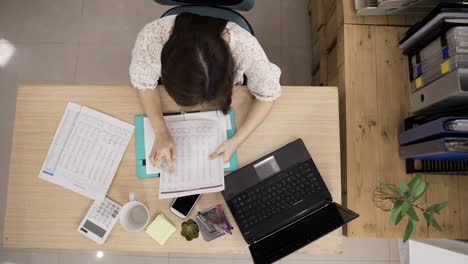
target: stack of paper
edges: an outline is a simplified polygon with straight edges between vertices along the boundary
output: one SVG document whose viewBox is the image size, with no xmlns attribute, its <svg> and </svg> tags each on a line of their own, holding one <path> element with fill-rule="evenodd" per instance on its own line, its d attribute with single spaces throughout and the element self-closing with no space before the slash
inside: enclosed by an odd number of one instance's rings
<svg viewBox="0 0 468 264">
<path fill-rule="evenodd" d="M 175 231 L 176 229 L 168 220 L 163 214 L 159 214 L 156 218 L 146 229 L 146 233 L 149 235 L 161 245 L 164 245 L 166 242 Z"/>
<path fill-rule="evenodd" d="M 103 200 L 112 181 L 132 135 L 134 126 L 89 108 L 73 103 L 68 103 L 67 107 L 54 136 L 45 160 L 38 177 L 79 193 L 95 200 Z"/>
<path fill-rule="evenodd" d="M 172 173 L 166 168 L 159 170 L 147 163 L 147 173 L 160 173 L 160 182 L 159 199 L 163 199 L 172 198 L 204 193 L 218 192 L 224 190 L 224 164 L 221 156 L 209 161 L 209 155 L 227 139 L 226 128 L 226 117 L 220 112 L 213 111 L 190 114 L 183 116 L 169 116 L 165 117 L 166 124 L 176 146 L 176 160 L 174 164 L 174 172 Z M 145 143 L 146 153 L 150 153 L 155 138 L 150 123 L 145 118 Z"/>
</svg>

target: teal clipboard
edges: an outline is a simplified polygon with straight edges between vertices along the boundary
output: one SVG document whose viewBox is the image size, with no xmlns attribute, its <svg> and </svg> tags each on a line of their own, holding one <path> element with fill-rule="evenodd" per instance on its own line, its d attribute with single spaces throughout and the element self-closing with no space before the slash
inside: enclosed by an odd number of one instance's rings
<svg viewBox="0 0 468 264">
<path fill-rule="evenodd" d="M 235 119 L 234 112 L 234 111 L 231 107 L 228 113 L 228 114 L 231 124 L 231 129 L 227 129 L 227 137 L 228 139 L 233 138 L 236 133 Z M 224 169 L 225 172 L 232 172 L 238 169 L 238 158 L 237 149 L 232 155 L 230 159 L 229 164 L 230 166 Z"/>
<path fill-rule="evenodd" d="M 155 178 L 159 177 L 159 174 L 146 174 L 146 155 L 145 150 L 144 127 L 144 119 L 148 115 L 138 115 L 134 117 L 135 133 L 136 155 L 136 163 L 137 177 L 141 179 L 151 178 Z M 229 118 L 231 123 L 231 129 L 227 129 L 227 138 L 230 139 L 235 135 L 236 131 L 234 113 L 233 109 L 231 108 L 228 113 Z M 231 157 L 229 163 L 229 167 L 224 169 L 225 172 L 230 172 L 234 171 L 238 169 L 238 155 L 236 150 Z"/>
</svg>

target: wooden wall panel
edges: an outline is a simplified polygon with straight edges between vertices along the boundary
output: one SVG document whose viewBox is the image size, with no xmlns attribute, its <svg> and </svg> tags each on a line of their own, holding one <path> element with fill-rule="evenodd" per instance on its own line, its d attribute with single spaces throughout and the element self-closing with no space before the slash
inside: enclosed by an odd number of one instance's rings
<svg viewBox="0 0 468 264">
<path fill-rule="evenodd" d="M 461 238 L 461 229 L 460 206 L 467 206 L 460 203 L 458 177 L 467 177 L 465 176 L 443 175 L 427 175 L 426 178 L 430 185 L 427 192 L 427 205 L 446 201 L 450 202 L 447 208 L 443 209 L 440 214 L 436 216 L 436 219 L 444 231 L 440 232 L 431 227 L 428 230 L 428 236 L 432 238 Z M 463 188 L 461 191 L 464 192 Z"/>
<path fill-rule="evenodd" d="M 375 28 L 370 26 L 345 25 L 344 31 L 345 37 L 344 48 L 346 72 L 345 76 L 346 88 L 345 92 L 346 108 L 346 118 L 347 170 L 347 206 L 360 214 L 359 218 L 348 225 L 348 236 L 374 237 L 378 234 L 379 225 L 377 221 L 380 211 L 372 203 L 372 193 L 375 187 L 375 180 L 379 170 L 379 162 L 376 147 L 379 143 L 379 133 L 377 125 L 378 113 L 376 84 L 375 45 Z"/>
<path fill-rule="evenodd" d="M 408 72 L 407 67 L 401 67 L 406 64 L 406 58 L 398 47 L 400 36 L 404 34 L 407 28 L 393 27 L 376 27 L 376 52 L 375 63 L 377 67 L 377 72 L 376 79 L 378 94 L 378 110 L 379 117 L 377 121 L 379 129 L 379 140 L 378 149 L 380 164 L 378 180 L 399 186 L 400 182 L 410 180 L 410 176 L 406 174 L 405 161 L 399 157 L 399 152 L 398 135 L 402 127 L 402 120 L 409 116 L 409 83 L 405 76 L 408 76 Z M 401 224 L 397 226 L 389 225 L 390 212 L 382 212 L 379 219 L 381 227 L 379 236 L 386 237 L 398 237 L 403 235 L 407 221 L 406 219 L 402 220 Z M 427 237 L 427 227 L 423 222 L 419 222 L 417 236 Z"/>
<path fill-rule="evenodd" d="M 459 205 L 460 219 L 461 237 L 466 240 L 468 237 L 468 183 L 468 177 L 466 176 L 459 176 L 458 179 L 459 187 L 458 185 L 459 197 Z"/>
</svg>

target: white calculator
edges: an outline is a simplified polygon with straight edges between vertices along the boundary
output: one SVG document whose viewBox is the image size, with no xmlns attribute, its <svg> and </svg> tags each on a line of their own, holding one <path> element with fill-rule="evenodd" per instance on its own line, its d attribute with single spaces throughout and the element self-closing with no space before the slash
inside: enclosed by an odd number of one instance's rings
<svg viewBox="0 0 468 264">
<path fill-rule="evenodd" d="M 114 226 L 117 221 L 121 206 L 106 197 L 101 201 L 95 201 L 88 211 L 78 228 L 78 231 L 85 236 L 99 244 L 103 244 L 112 230 Z"/>
</svg>

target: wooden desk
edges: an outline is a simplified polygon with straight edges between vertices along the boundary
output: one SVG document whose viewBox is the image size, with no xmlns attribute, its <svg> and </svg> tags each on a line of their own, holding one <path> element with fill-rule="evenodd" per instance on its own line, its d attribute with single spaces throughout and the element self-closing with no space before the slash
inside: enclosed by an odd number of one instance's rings
<svg viewBox="0 0 468 264">
<path fill-rule="evenodd" d="M 83 217 L 92 203 L 88 198 L 42 180 L 37 177 L 56 128 L 68 101 L 79 103 L 131 123 L 135 115 L 143 112 L 138 101 L 136 89 L 126 86 L 48 86 L 20 86 L 18 92 L 11 160 L 4 234 L 3 238 L 5 247 L 20 248 L 35 248 L 130 251 L 222 253 L 245 253 L 249 250 L 236 226 L 232 236 L 225 236 L 212 242 L 205 242 L 202 237 L 188 243 L 180 234 L 180 225 L 182 221 L 168 211 L 170 200 L 157 200 L 159 179 L 151 179 L 141 180 L 136 178 L 134 138 L 132 139 L 109 191 L 108 196 L 120 204 L 127 202 L 129 190 L 136 192 L 137 198 L 148 206 L 153 217 L 162 211 L 178 229 L 165 246 L 161 246 L 144 233 L 126 233 L 118 223 L 105 244 L 100 246 L 82 236 L 76 230 Z M 341 200 L 339 140 L 338 94 L 336 87 L 283 87 L 283 95 L 268 118 L 247 140 L 239 149 L 239 161 L 242 166 L 300 137 L 304 140 L 306 145 L 323 176 L 336 202 Z M 338 230 L 300 251 L 304 253 L 339 253 L 342 249 L 341 230 Z M 251 96 L 245 87 L 236 87 L 233 97 L 233 103 L 237 125 L 242 123 L 251 103 Z M 204 195 L 197 205 L 196 212 L 223 201 L 221 193 Z M 163 109 L 170 112 L 190 109 L 181 109 L 163 92 Z"/>
<path fill-rule="evenodd" d="M 320 28 L 326 31 L 317 34 L 321 50 L 322 61 L 328 62 L 321 84 L 339 86 L 342 150 L 343 200 L 346 205 L 360 214 L 360 218 L 348 225 L 346 235 L 352 237 L 392 237 L 399 238 L 403 236 L 406 221 L 396 227 L 388 224 L 390 213 L 377 209 L 372 200 L 372 193 L 381 180 L 396 185 L 403 181 L 408 181 L 411 175 L 406 174 L 404 161 L 399 157 L 397 136 L 402 127 L 404 118 L 409 116 L 409 83 L 407 59 L 398 47 L 398 43 L 410 25 L 419 20 L 422 16 L 384 16 L 356 17 L 352 0 L 335 0 L 335 12 L 329 12 L 328 22 Z M 468 176 L 426 175 L 430 184 L 427 194 L 419 201 L 430 204 L 443 201 L 450 202 L 448 208 L 443 210 L 437 220 L 445 231 L 441 233 L 426 226 L 424 220 L 420 221 L 417 232 L 417 238 L 435 238 L 468 239 L 468 193 Z M 318 10 L 311 10 L 312 17 Z"/>
</svg>

